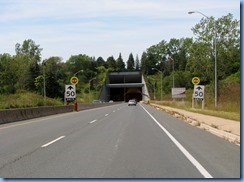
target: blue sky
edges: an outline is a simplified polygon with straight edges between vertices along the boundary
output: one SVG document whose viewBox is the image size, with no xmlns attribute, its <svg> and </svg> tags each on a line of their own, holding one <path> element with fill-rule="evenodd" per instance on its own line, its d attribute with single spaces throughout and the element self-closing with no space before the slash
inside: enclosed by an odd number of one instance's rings
<svg viewBox="0 0 244 182">
<path fill-rule="evenodd" d="M 235 19 L 240 19 L 240 1 L 236 0 L 177 0 L 173 1 L 165 0 L 69 0 L 0 0 L 0 54 L 7 53 L 15 55 L 15 43 L 21 43 L 27 39 L 31 39 L 43 49 L 42 54 L 42 60 L 54 56 L 62 57 L 65 62 L 71 55 L 84 54 L 97 57 L 101 56 L 106 60 L 110 55 L 117 59 L 120 51 L 125 62 L 127 61 L 130 53 L 133 53 L 134 57 L 138 54 L 139 59 L 143 51 L 151 46 L 156 44 L 163 40 L 169 41 L 172 38 L 195 37 L 190 29 L 200 22 L 203 16 L 199 14 L 193 14 L 189 15 L 187 11 L 199 11 L 208 16 L 219 18 L 229 13 L 233 14 Z"/>
</svg>

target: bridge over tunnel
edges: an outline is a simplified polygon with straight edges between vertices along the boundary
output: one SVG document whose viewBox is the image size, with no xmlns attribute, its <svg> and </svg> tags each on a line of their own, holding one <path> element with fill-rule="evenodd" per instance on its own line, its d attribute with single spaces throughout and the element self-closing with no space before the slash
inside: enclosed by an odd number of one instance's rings
<svg viewBox="0 0 244 182">
<path fill-rule="evenodd" d="M 145 100 L 145 98 L 148 94 L 145 84 L 144 79 L 141 73 L 142 72 L 135 71 L 137 72 L 114 72 L 108 73 L 106 81 L 106 84 L 104 84 L 102 92 L 100 96 L 100 99 L 107 101 L 111 100 L 116 101 L 122 101 L 129 102 L 127 101 L 131 99 L 135 99 L 138 101 Z"/>
</svg>

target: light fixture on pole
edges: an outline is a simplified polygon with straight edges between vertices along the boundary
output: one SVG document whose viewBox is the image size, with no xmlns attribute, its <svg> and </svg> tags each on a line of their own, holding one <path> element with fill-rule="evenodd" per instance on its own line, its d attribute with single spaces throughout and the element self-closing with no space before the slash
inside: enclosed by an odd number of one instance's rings
<svg viewBox="0 0 244 182">
<path fill-rule="evenodd" d="M 85 70 L 80 70 L 75 73 L 72 75 L 74 76 L 80 72 L 83 72 Z"/>
<path fill-rule="evenodd" d="M 215 66 L 215 106 L 216 108 L 218 104 L 217 99 L 217 55 L 216 40 L 216 35 L 217 37 L 216 32 L 217 34 L 216 27 L 216 23 L 215 19 L 213 19 L 214 23 L 214 50 Z M 198 13 L 210 20 L 210 18 L 204 14 L 198 11 L 191 11 L 187 13 L 189 14 Z"/>
</svg>

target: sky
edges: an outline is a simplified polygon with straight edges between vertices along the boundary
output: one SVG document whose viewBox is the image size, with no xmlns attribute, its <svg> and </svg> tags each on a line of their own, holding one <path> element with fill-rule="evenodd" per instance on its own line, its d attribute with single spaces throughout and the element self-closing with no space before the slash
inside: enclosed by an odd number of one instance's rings
<svg viewBox="0 0 244 182">
<path fill-rule="evenodd" d="M 101 56 L 105 61 L 109 56 L 113 56 L 116 60 L 121 52 L 124 61 L 127 61 L 130 53 L 140 58 L 143 52 L 147 50 L 150 46 L 157 44 L 163 40 L 168 41 L 172 38 L 181 39 L 179 38 L 195 37 L 191 29 L 204 17 L 200 13 L 188 14 L 189 11 L 199 11 L 209 17 L 212 16 L 217 19 L 230 13 L 234 16 L 234 19 L 240 20 L 240 6 L 241 2 L 238 0 L 175 0 L 173 1 L 165 0 L 68 0 L 0 0 L 0 54 L 7 53 L 11 55 L 15 55 L 15 44 L 18 43 L 22 44 L 24 40 L 31 39 L 42 48 L 42 60 L 55 56 L 62 57 L 64 63 L 73 55 L 83 54 L 97 58 Z"/>
</svg>

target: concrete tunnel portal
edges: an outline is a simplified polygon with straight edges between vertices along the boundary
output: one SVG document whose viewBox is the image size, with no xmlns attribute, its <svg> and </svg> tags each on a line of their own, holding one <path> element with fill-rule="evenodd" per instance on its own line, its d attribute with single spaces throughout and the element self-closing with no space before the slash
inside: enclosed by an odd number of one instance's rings
<svg viewBox="0 0 244 182">
<path fill-rule="evenodd" d="M 135 99 L 138 101 L 145 100 L 145 96 L 148 94 L 147 91 L 145 84 L 144 79 L 140 71 L 136 71 L 134 72 L 114 72 L 108 73 L 106 81 L 106 84 L 103 85 L 103 89 L 101 95 L 100 94 L 100 99 L 107 101 L 111 100 L 116 101 L 122 101 L 129 102 L 127 101 L 131 99 Z"/>
</svg>

